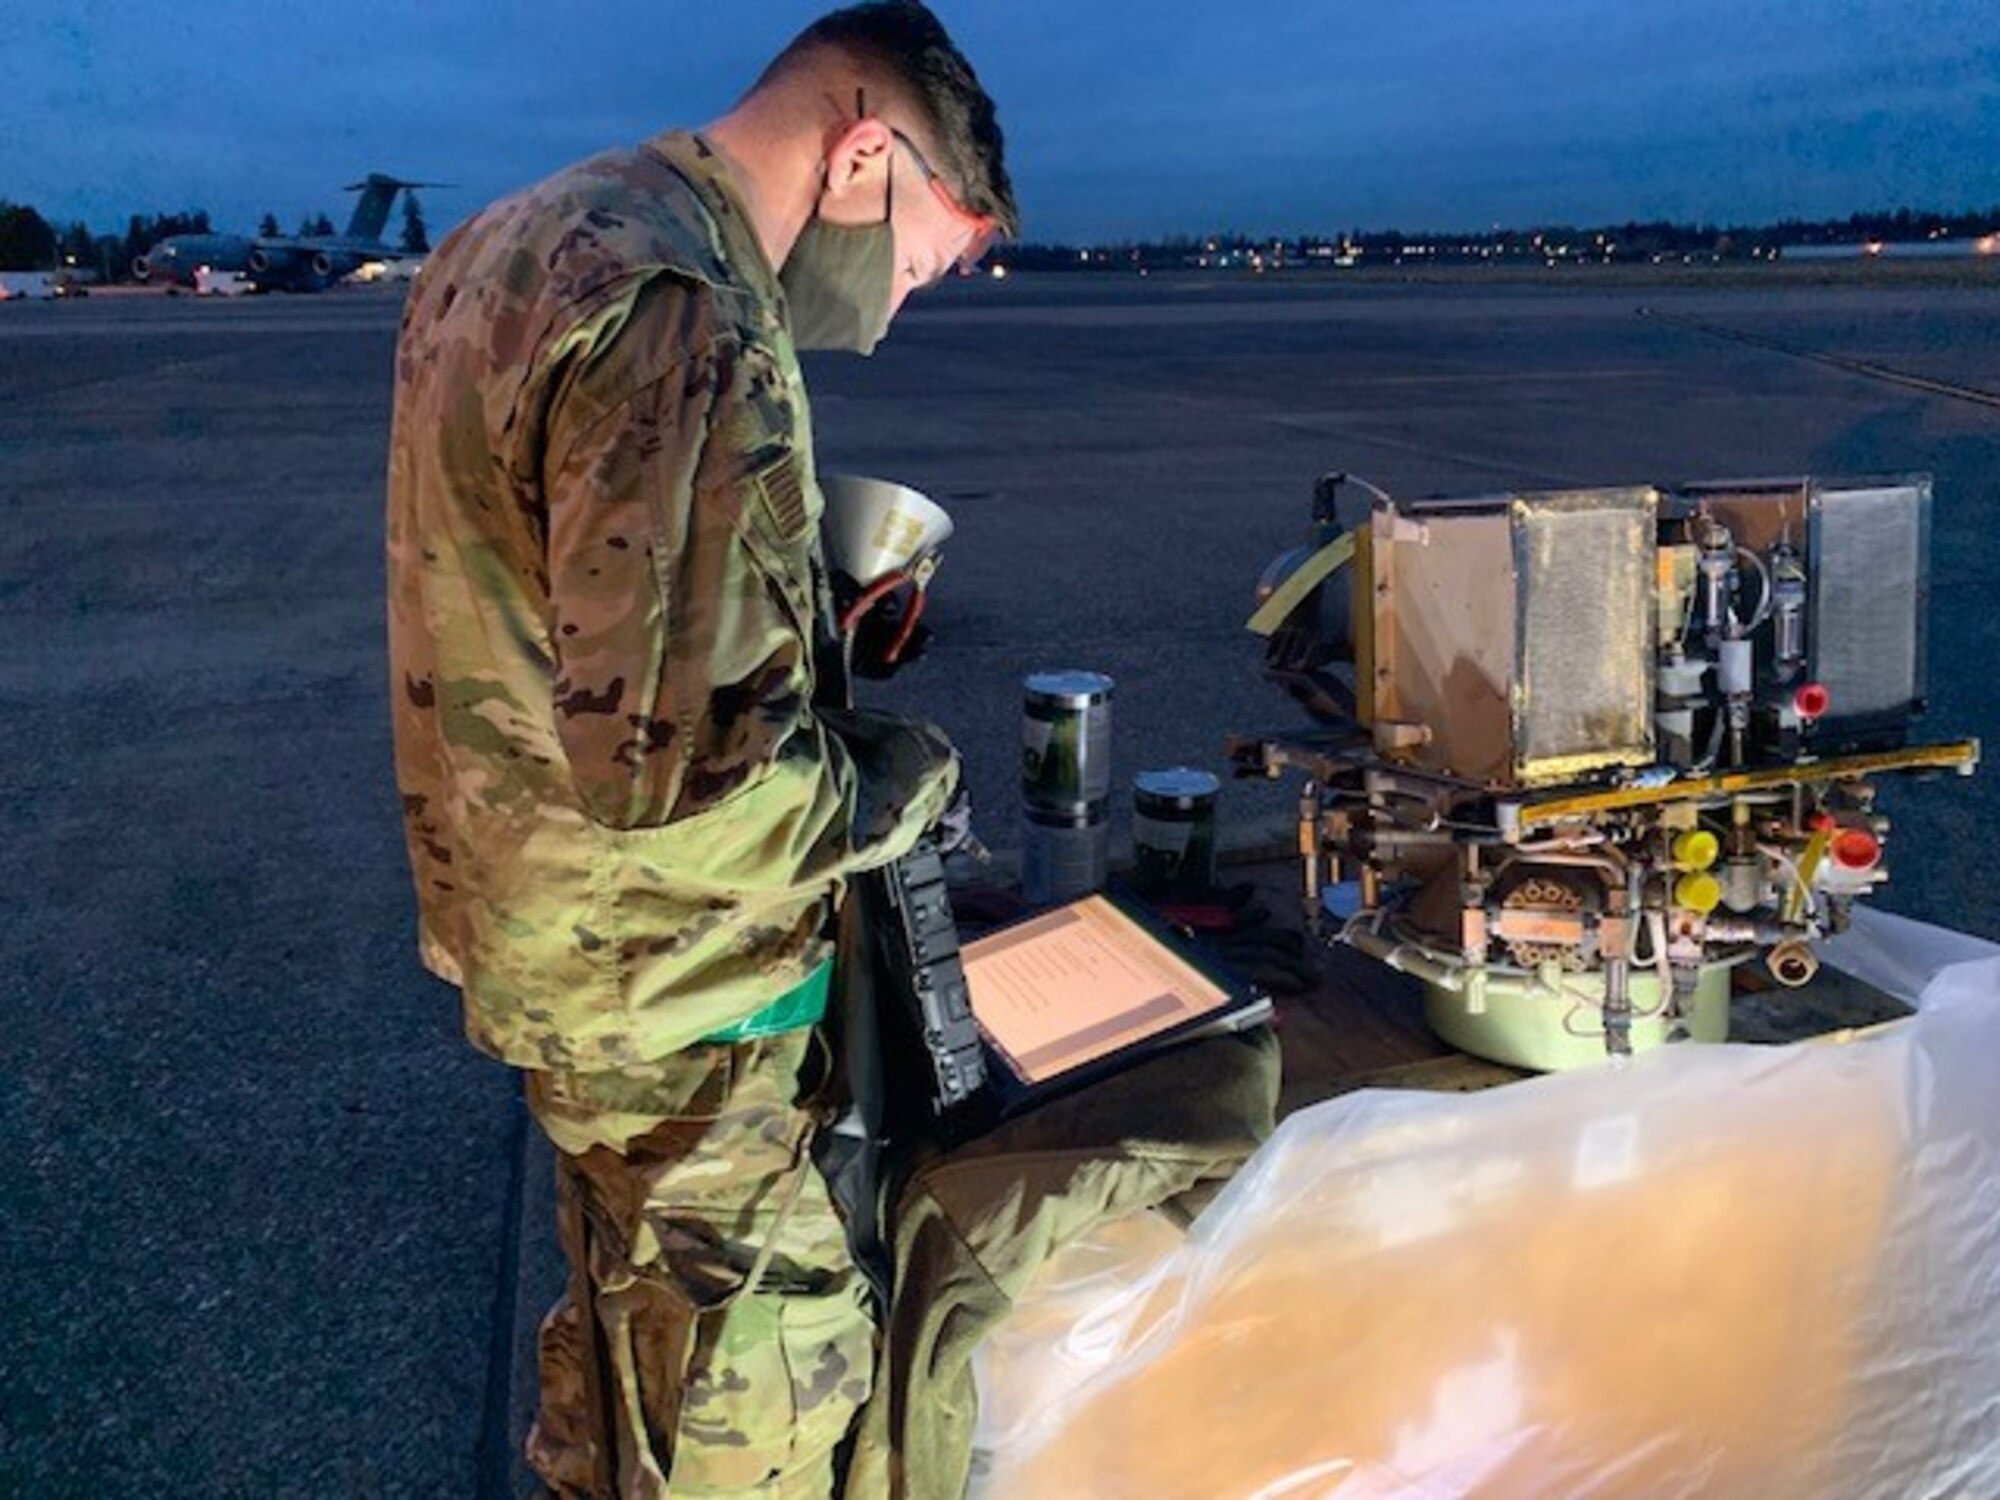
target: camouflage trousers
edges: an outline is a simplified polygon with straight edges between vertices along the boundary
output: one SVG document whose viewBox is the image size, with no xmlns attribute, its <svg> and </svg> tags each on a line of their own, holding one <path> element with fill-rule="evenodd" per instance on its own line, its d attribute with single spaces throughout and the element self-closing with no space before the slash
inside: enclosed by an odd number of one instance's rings
<svg viewBox="0 0 2000 1500">
<path fill-rule="evenodd" d="M 528 1460 L 559 1496 L 667 1497 L 748 1495 L 823 1500 L 835 1489 L 834 1455 L 871 1386 L 874 1335 L 865 1282 L 850 1260 L 845 1233 L 809 1148 L 821 1119 L 811 1104 L 826 1051 L 816 1030 L 800 1030 L 736 1044 L 700 1044 L 659 1062 L 603 1074 L 529 1073 L 528 1104 L 557 1147 L 560 1228 L 570 1267 L 569 1287 L 541 1329 L 541 1409 L 528 1441 Z"/>
</svg>

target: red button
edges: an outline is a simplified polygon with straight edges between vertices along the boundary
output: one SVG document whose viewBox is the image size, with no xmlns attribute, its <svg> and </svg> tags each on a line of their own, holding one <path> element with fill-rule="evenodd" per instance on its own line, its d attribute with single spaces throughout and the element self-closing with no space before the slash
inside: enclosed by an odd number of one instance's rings
<svg viewBox="0 0 2000 1500">
<path fill-rule="evenodd" d="M 1836 863 L 1850 870 L 1863 871 L 1873 868 L 1880 860 L 1880 843 L 1870 831 L 1858 828 L 1848 828 L 1839 833 L 1832 842 L 1831 851 Z"/>
</svg>

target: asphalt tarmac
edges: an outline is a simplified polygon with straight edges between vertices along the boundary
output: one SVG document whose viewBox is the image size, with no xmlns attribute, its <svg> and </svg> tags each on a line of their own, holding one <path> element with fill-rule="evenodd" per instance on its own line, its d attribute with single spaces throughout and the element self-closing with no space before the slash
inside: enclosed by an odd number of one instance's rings
<svg viewBox="0 0 2000 1500">
<path fill-rule="evenodd" d="M 526 1326 L 554 1276 L 545 1198 L 512 1078 L 462 1043 L 453 993 L 419 972 L 390 762 L 383 659 L 380 519 L 397 296 L 382 291 L 220 303 L 145 297 L 0 307 L 0 1029 L 10 1081 L 0 1115 L 0 1495 L 469 1495 L 517 1488 Z M 1927 470 L 1935 474 L 1930 731 L 2000 742 L 1993 662 L 2000 659 L 2000 410 L 1636 317 L 1639 306 L 2000 393 L 2000 279 L 1656 283 L 1577 272 L 1548 282 L 1054 277 L 952 285 L 910 311 L 875 359 L 810 362 L 823 470 L 885 474 L 932 493 L 958 522 L 936 587 L 931 654 L 875 697 L 931 715 L 958 739 L 988 840 L 1013 844 L 1020 677 L 1037 667 L 1088 666 L 1116 677 L 1116 784 L 1144 765 L 1215 763 L 1226 732 L 1293 722 L 1242 627 L 1262 564 L 1303 530 L 1313 477 L 1340 468 L 1406 494 L 1729 476 Z M 1890 788 L 1889 909 L 1999 939 L 2000 771 Z M 1230 787 L 1224 824 L 1246 837 L 1289 801 L 1288 788 Z"/>
</svg>

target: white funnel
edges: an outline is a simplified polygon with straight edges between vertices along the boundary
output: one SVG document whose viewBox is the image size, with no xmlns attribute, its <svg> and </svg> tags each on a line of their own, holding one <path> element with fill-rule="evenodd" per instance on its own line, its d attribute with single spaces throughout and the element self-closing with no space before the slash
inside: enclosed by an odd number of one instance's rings
<svg viewBox="0 0 2000 1500">
<path fill-rule="evenodd" d="M 953 532 L 953 523 L 944 509 L 917 490 L 888 480 L 833 474 L 819 479 L 826 506 L 821 524 L 823 542 L 829 565 L 865 587 L 890 572 L 904 569 L 938 550 Z"/>
</svg>

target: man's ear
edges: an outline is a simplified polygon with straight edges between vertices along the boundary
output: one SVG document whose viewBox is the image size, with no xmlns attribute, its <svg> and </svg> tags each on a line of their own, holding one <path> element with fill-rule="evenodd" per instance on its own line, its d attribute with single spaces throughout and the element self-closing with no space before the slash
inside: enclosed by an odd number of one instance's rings
<svg viewBox="0 0 2000 1500">
<path fill-rule="evenodd" d="M 842 127 L 827 150 L 825 187 L 831 204 L 866 209 L 868 219 L 881 215 L 884 176 L 889 168 L 894 141 L 888 127 L 879 119 L 867 117 Z"/>
</svg>

